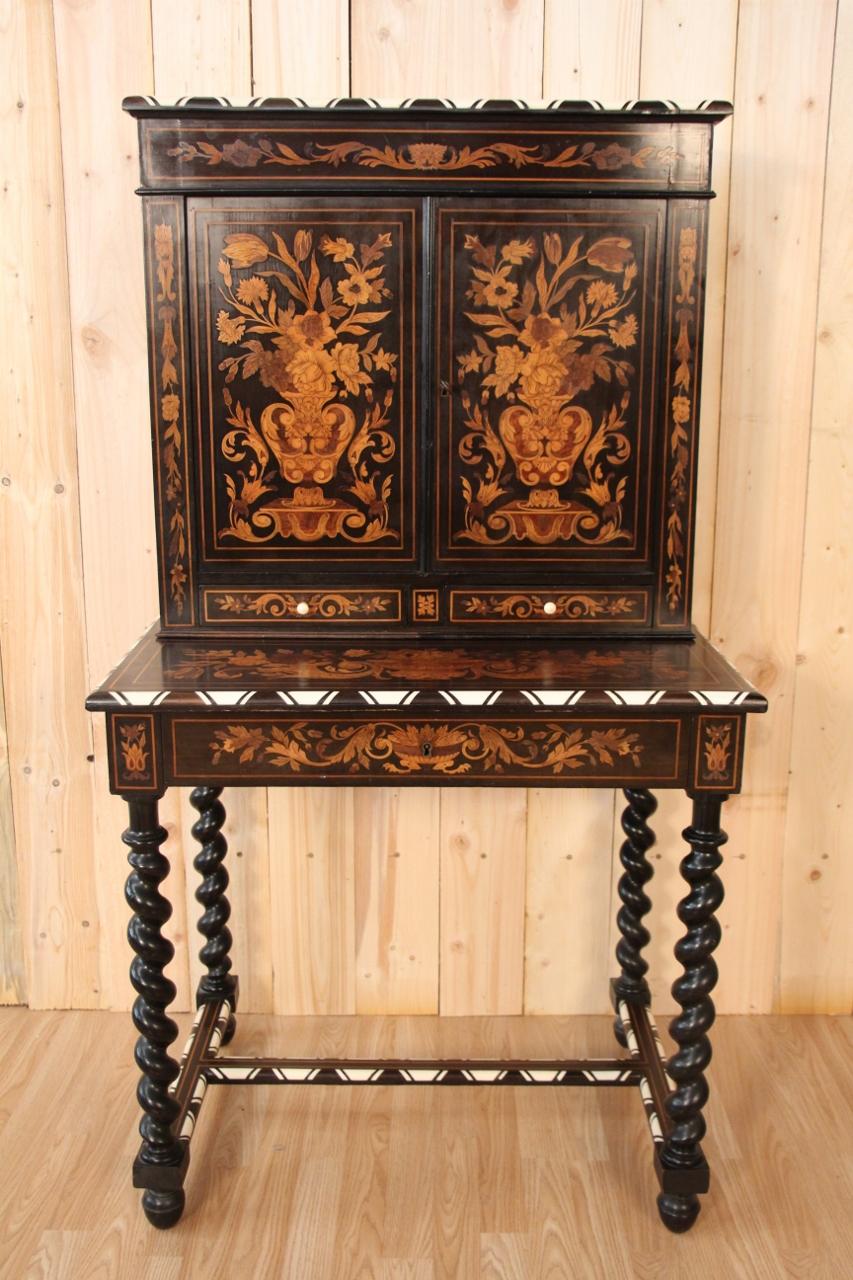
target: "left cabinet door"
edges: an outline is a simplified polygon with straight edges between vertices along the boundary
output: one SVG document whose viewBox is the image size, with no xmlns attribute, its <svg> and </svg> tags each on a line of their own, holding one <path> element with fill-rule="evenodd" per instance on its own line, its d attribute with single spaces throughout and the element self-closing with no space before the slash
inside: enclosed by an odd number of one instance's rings
<svg viewBox="0 0 853 1280">
<path fill-rule="evenodd" d="M 197 424 L 200 583 L 217 582 L 219 594 L 285 576 L 298 583 L 300 572 L 314 577 L 321 565 L 348 580 L 401 569 L 415 560 L 418 344 L 417 303 L 421 256 L 421 208 L 418 200 L 334 197 L 189 199 L 187 208 L 191 313 L 195 355 L 195 400 Z"/>
</svg>

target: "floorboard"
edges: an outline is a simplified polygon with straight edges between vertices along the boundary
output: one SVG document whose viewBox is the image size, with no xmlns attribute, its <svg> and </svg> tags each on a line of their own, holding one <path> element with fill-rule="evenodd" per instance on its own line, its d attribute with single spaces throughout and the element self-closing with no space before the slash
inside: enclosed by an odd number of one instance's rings
<svg viewBox="0 0 853 1280">
<path fill-rule="evenodd" d="M 772 1280 L 791 1276 L 819 1280 L 848 1275 L 853 1246 L 853 1068 L 850 1047 L 853 1019 L 820 1017 L 725 1017 L 715 1026 L 707 1148 L 713 1186 L 695 1229 L 685 1237 L 672 1237 L 658 1222 L 648 1136 L 635 1090 L 254 1088 L 210 1090 L 194 1140 L 185 1218 L 172 1232 L 158 1233 L 146 1224 L 129 1180 L 136 1143 L 132 1033 L 127 1016 L 100 1012 L 35 1012 L 6 1008 L 0 1011 L 0 1059 L 5 1080 L 0 1122 L 1 1277 L 181 1279 L 203 1275 L 294 1280 L 532 1280 L 595 1279 Z M 609 1018 L 278 1018 L 248 1014 L 240 1020 L 232 1052 L 391 1054 L 611 1054 Z"/>
</svg>

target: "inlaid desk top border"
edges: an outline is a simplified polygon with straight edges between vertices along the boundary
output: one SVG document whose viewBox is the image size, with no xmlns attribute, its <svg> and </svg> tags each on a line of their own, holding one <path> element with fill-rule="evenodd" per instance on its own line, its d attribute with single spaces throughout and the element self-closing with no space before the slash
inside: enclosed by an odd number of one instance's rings
<svg viewBox="0 0 853 1280">
<path fill-rule="evenodd" d="M 364 708 L 461 710 L 521 708 L 525 710 L 643 708 L 663 707 L 698 713 L 703 709 L 728 708 L 748 712 L 764 712 L 768 703 L 702 636 L 693 641 L 623 642 L 558 641 L 547 646 L 533 641 L 421 644 L 302 641 L 296 638 L 213 646 L 195 641 L 158 641 L 153 627 L 87 702 L 91 710 L 141 709 L 190 707 L 214 711 L 251 705 L 253 710 L 290 708 L 337 713 Z"/>
</svg>

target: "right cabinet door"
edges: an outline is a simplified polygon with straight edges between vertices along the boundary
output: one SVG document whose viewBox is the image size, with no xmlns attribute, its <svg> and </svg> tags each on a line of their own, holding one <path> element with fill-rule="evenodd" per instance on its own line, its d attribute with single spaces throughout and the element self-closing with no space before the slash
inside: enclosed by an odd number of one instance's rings
<svg viewBox="0 0 853 1280">
<path fill-rule="evenodd" d="M 492 581 L 515 568 L 530 575 L 539 564 L 549 579 L 560 564 L 559 582 L 649 580 L 652 568 L 653 424 L 661 302 L 665 202 L 660 200 L 448 199 L 437 201 L 434 245 L 436 280 L 436 399 L 439 428 L 435 462 L 434 568 L 471 583 Z"/>
</svg>

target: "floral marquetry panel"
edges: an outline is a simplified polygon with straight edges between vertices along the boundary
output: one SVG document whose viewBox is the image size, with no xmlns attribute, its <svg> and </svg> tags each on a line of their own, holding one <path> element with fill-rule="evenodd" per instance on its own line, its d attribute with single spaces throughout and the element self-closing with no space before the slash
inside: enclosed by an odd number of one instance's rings
<svg viewBox="0 0 853 1280">
<path fill-rule="evenodd" d="M 649 551 L 650 478 L 658 285 L 664 207 L 658 202 L 635 202 L 623 209 L 599 201 L 568 206 L 565 202 L 447 201 L 439 211 L 437 268 L 442 293 L 438 304 L 441 438 L 437 461 L 439 559 L 445 560 L 531 560 L 647 562 Z"/>
<path fill-rule="evenodd" d="M 192 201 L 188 209 L 195 331 L 198 343 L 197 394 L 199 419 L 201 563 L 298 564 L 413 560 L 416 513 L 414 487 L 417 258 L 420 237 L 418 204 L 401 200 L 334 200 L 279 199 L 236 202 Z"/>
</svg>

